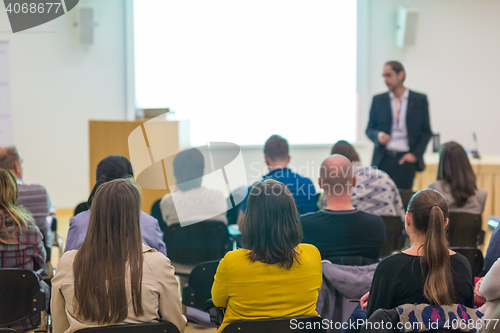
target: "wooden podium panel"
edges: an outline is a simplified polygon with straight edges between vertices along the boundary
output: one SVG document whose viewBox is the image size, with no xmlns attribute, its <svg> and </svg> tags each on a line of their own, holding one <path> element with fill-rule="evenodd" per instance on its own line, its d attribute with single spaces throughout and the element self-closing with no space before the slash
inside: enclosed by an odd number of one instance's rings
<svg viewBox="0 0 500 333">
<path fill-rule="evenodd" d="M 134 121 L 124 121 L 89 120 L 89 127 L 90 185 L 89 194 L 95 184 L 96 180 L 96 169 L 99 162 L 106 157 L 115 154 L 123 156 L 130 160 L 128 144 L 128 138 L 130 133 L 139 126 L 151 119 L 143 119 Z M 142 189 L 142 210 L 147 213 L 150 213 L 153 203 L 169 192 L 168 185 L 166 190 L 160 190 Z M 169 140 L 163 144 L 168 145 L 168 150 L 175 154 L 179 151 L 179 121 L 167 121 L 168 128 L 167 133 Z M 147 139 L 146 141 L 149 147 Z"/>
</svg>

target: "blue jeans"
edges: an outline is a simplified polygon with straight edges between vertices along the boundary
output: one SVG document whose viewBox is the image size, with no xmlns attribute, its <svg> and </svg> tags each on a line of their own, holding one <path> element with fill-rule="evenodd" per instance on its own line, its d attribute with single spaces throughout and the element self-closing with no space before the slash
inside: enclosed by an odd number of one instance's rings
<svg viewBox="0 0 500 333">
<path fill-rule="evenodd" d="M 356 324 L 358 320 L 363 320 L 363 322 L 366 320 L 367 316 L 366 309 L 362 310 L 360 305 L 359 303 L 349 318 L 347 322 L 348 324 L 347 329 L 343 329 L 342 328 L 341 333 L 359 333 L 362 327 L 357 325 Z"/>
</svg>

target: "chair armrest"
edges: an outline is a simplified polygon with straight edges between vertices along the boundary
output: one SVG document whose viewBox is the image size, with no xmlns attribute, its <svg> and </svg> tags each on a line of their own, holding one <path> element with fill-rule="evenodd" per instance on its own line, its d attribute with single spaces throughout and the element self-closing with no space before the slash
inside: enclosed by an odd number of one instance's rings
<svg viewBox="0 0 500 333">
<path fill-rule="evenodd" d="M 40 291 L 36 293 L 36 294 L 32 300 L 32 307 L 33 311 L 37 312 L 41 312 L 46 310 L 46 297 L 45 293 L 41 290 Z"/>
</svg>

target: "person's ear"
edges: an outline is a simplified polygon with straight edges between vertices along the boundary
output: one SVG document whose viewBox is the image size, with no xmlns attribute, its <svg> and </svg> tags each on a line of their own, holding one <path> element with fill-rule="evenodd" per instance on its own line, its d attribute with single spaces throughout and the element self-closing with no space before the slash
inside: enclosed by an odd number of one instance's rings
<svg viewBox="0 0 500 333">
<path fill-rule="evenodd" d="M 449 222 L 449 220 L 447 217 L 444 224 L 445 229 L 446 228 Z"/>
<path fill-rule="evenodd" d="M 406 212 L 405 221 L 405 225 L 407 226 L 411 226 L 412 224 L 412 217 L 410 213 L 408 212 Z"/>
<path fill-rule="evenodd" d="M 290 154 L 287 159 L 287 164 L 290 163 L 291 158 Z"/>
<path fill-rule="evenodd" d="M 323 188 L 323 182 L 320 176 L 318 179 L 318 184 L 321 189 Z"/>
<path fill-rule="evenodd" d="M 21 163 L 20 161 L 17 161 L 14 163 L 14 167 L 13 172 L 18 178 L 22 178 L 22 172 Z"/>
<path fill-rule="evenodd" d="M 404 71 L 400 71 L 398 74 L 398 77 L 401 82 L 403 82 L 405 77 L 405 73 Z"/>
<path fill-rule="evenodd" d="M 357 178 L 356 175 L 353 175 L 352 184 L 353 189 L 355 187 L 357 182 Z"/>
<path fill-rule="evenodd" d="M 271 161 L 269 157 L 268 156 L 264 156 L 265 162 L 268 167 L 270 165 L 270 161 Z"/>
</svg>

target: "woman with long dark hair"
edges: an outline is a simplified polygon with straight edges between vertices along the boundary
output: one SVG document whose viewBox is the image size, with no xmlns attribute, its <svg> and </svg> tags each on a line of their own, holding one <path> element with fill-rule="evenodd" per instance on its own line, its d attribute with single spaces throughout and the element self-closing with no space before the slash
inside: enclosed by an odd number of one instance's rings
<svg viewBox="0 0 500 333">
<path fill-rule="evenodd" d="M 56 274 L 52 281 L 53 295 L 51 302 L 54 333 L 73 332 L 86 327 L 167 320 L 173 322 L 182 333 L 187 322 L 182 314 L 177 282 L 174 276 L 174 269 L 167 258 L 162 254 L 142 243 L 140 224 L 141 206 L 141 196 L 139 188 L 129 179 L 118 179 L 102 184 L 97 190 L 94 196 L 87 235 L 80 249 L 65 253 L 59 261 Z"/>
<path fill-rule="evenodd" d="M 15 176 L 11 171 L 0 169 L 0 268 L 15 268 L 36 271 L 40 270 L 44 267 L 46 258 L 46 252 L 44 247 L 42 234 L 36 225 L 32 216 L 25 208 L 16 206 L 16 202 L 18 197 L 18 187 Z M 32 315 L 18 322 L 11 324 L 8 327 L 20 332 L 28 331 L 37 327 L 40 322 L 40 316 Z M 42 281 L 40 281 L 40 288 L 45 292 L 47 301 L 50 298 L 49 287 Z"/>
<path fill-rule="evenodd" d="M 368 301 L 367 318 L 377 309 L 390 309 L 403 304 L 425 303 L 435 305 L 443 305 L 460 304 L 473 308 L 473 288 L 471 268 L 466 258 L 459 254 L 449 250 L 445 229 L 448 223 L 448 205 L 445 198 L 437 191 L 430 189 L 425 189 L 416 193 L 410 200 L 406 217 L 405 227 L 411 242 L 411 247 L 403 252 L 386 258 L 379 263 L 374 275 Z M 361 299 L 362 307 L 367 299 L 366 295 Z"/>
<path fill-rule="evenodd" d="M 440 146 L 440 155 L 438 169 L 437 180 L 431 183 L 429 187 L 443 194 L 448 202 L 450 212 L 462 212 L 474 214 L 480 214 L 483 212 L 487 195 L 487 191 L 477 188 L 476 177 L 474 173 L 468 157 L 465 151 L 461 145 L 455 142 L 449 142 Z"/>
<path fill-rule="evenodd" d="M 110 155 L 99 162 L 96 171 L 96 183 L 89 196 L 86 209 L 70 219 L 70 226 L 67 237 L 65 251 L 75 250 L 80 248 L 85 238 L 89 224 L 94 198 L 97 190 L 102 184 L 116 179 L 133 178 L 134 175 L 132 165 L 128 159 L 120 155 Z M 163 235 L 160 229 L 159 222 L 154 218 L 141 210 L 140 224 L 143 240 L 145 244 L 153 248 L 166 255 L 166 248 L 163 239 Z"/>
<path fill-rule="evenodd" d="M 238 320 L 309 315 L 317 315 L 315 308 L 322 281 L 321 257 L 317 248 L 308 244 L 300 244 L 302 237 L 302 229 L 298 217 L 297 208 L 290 190 L 282 183 L 270 179 L 256 184 L 249 193 L 247 210 L 242 228 L 243 249 L 228 252 L 219 264 L 212 289 L 212 297 L 215 305 L 226 309 L 223 323 L 217 332 L 221 332 L 228 323 Z"/>
</svg>

